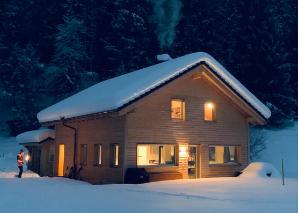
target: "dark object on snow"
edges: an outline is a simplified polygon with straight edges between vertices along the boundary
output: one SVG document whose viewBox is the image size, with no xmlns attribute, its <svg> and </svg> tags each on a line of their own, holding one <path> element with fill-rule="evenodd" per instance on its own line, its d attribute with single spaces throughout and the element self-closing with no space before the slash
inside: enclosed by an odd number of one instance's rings
<svg viewBox="0 0 298 213">
<path fill-rule="evenodd" d="M 271 177 L 272 176 L 272 172 L 267 172 L 266 175 L 267 177 Z"/>
<path fill-rule="evenodd" d="M 237 177 L 241 175 L 242 173 L 242 171 L 236 171 L 235 173 L 235 177 Z"/>
<path fill-rule="evenodd" d="M 282 163 L 281 167 L 282 165 L 282 185 L 285 185 L 284 176 L 284 160 L 282 159 L 281 165 Z"/>
<path fill-rule="evenodd" d="M 145 183 L 149 182 L 149 175 L 144 168 L 128 168 L 126 171 L 124 183 L 129 184 L 138 184 Z"/>
<path fill-rule="evenodd" d="M 22 177 L 23 170 L 23 166 L 18 166 L 19 170 L 19 173 L 17 177 L 20 178 Z"/>
</svg>

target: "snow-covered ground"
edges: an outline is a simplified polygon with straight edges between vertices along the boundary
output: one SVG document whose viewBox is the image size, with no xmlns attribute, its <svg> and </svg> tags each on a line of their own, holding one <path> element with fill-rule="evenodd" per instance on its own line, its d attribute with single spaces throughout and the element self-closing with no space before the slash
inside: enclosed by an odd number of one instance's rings
<svg viewBox="0 0 298 213">
<path fill-rule="evenodd" d="M 86 183 L 62 178 L 35 178 L 15 179 L 17 178 L 0 179 L 0 208 L 1 212 L 8 212 L 12 213 L 17 212 L 44 213 L 91 212 L 125 212 L 129 213 L 146 212 L 189 212 L 187 213 L 196 212 L 212 213 L 216 212 L 227 213 L 239 212 L 244 213 L 278 213 L 282 212 L 289 213 L 296 213 L 298 209 L 297 206 L 297 181 L 293 179 L 287 180 L 286 186 L 282 186 L 280 179 L 276 178 L 246 177 L 236 177 L 232 178 L 217 178 L 190 180 L 180 180 L 150 183 L 141 185 L 90 185 Z"/>
<path fill-rule="evenodd" d="M 262 159 L 272 163 L 279 169 L 279 160 L 275 161 L 273 157 L 277 156 L 285 159 L 286 171 L 286 186 L 282 185 L 279 173 L 269 164 L 252 164 L 240 177 L 224 178 L 214 178 L 191 180 L 181 180 L 158 182 L 139 185 L 95 185 L 63 178 L 41 178 L 31 173 L 27 173 L 23 179 L 13 178 L 16 171 L 16 154 L 20 147 L 16 145 L 15 138 L 0 138 L 0 185 L 0 212 L 50 213 L 87 212 L 126 212 L 130 213 L 139 212 L 200 212 L 207 213 L 211 212 L 230 213 L 236 212 L 247 213 L 281 213 L 298 213 L 298 179 L 294 178 L 297 173 L 297 141 L 290 143 L 289 138 L 295 138 L 296 130 L 290 129 L 280 131 L 268 131 L 267 149 L 262 155 Z M 272 177 L 267 177 L 266 172 L 272 172 Z"/>
</svg>

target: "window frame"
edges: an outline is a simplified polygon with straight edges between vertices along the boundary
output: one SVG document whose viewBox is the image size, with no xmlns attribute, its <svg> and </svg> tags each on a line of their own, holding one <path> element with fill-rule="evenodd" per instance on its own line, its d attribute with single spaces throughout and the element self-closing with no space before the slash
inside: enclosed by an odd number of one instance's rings
<svg viewBox="0 0 298 213">
<path fill-rule="evenodd" d="M 80 144 L 80 151 L 79 155 L 80 155 L 79 157 L 80 161 L 80 165 L 83 166 L 87 166 L 88 158 L 88 148 L 87 144 Z M 82 154 L 82 148 L 84 148 L 83 151 L 83 157 Z"/>
<path fill-rule="evenodd" d="M 172 144 L 174 143 L 169 144 L 153 143 L 137 143 L 136 146 L 136 166 L 139 167 L 177 167 L 178 165 L 179 159 L 179 155 L 178 157 L 179 152 L 178 148 L 179 148 L 178 144 Z M 138 146 L 140 145 L 167 145 L 174 146 L 174 161 L 176 161 L 172 164 L 160 164 L 161 160 L 161 155 L 160 150 L 161 150 L 159 146 L 158 148 L 159 152 L 158 153 L 158 160 L 159 164 L 155 165 L 138 165 Z"/>
<path fill-rule="evenodd" d="M 102 166 L 103 162 L 102 164 L 102 144 L 94 144 L 94 155 L 93 164 L 94 166 L 98 166 L 98 167 Z M 100 148 L 100 157 L 99 159 L 98 152 L 98 148 Z"/>
<path fill-rule="evenodd" d="M 171 120 L 176 121 L 185 121 L 186 119 L 186 106 L 185 99 L 181 98 L 171 98 L 170 103 L 170 116 Z M 182 113 L 182 118 L 173 118 L 172 115 L 173 112 L 172 107 L 172 102 L 174 101 L 180 101 L 181 103 L 182 110 L 181 115 Z"/>
<path fill-rule="evenodd" d="M 232 144 L 226 145 L 228 144 L 223 145 L 211 144 L 209 145 L 208 146 L 208 165 L 211 166 L 237 166 L 241 165 L 241 152 L 242 146 L 238 144 Z M 232 146 L 236 147 L 236 154 L 237 162 L 233 162 L 219 163 L 210 163 L 210 147 L 217 147 L 215 146 L 228 147 Z"/>
<path fill-rule="evenodd" d="M 203 109 L 203 118 L 205 122 L 216 122 L 217 118 L 216 114 L 217 108 L 217 104 L 214 102 L 216 101 L 208 100 L 204 102 Z M 206 106 L 207 104 L 211 104 L 213 105 L 212 112 L 212 118 L 211 120 L 207 120 L 206 117 Z"/>
</svg>

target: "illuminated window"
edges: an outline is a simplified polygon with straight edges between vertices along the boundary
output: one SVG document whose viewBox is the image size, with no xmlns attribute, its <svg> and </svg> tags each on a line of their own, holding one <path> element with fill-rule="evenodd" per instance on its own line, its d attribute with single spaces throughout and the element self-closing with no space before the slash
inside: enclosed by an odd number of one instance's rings
<svg viewBox="0 0 298 213">
<path fill-rule="evenodd" d="M 94 165 L 98 165 L 97 166 L 102 164 L 102 145 L 100 144 L 94 144 Z"/>
<path fill-rule="evenodd" d="M 118 167 L 119 165 L 119 144 L 112 144 L 112 158 L 113 156 L 112 162 L 112 166 L 114 167 Z"/>
<path fill-rule="evenodd" d="M 87 165 L 87 144 L 81 144 L 80 147 L 80 165 L 85 166 Z"/>
<path fill-rule="evenodd" d="M 207 121 L 214 121 L 215 119 L 215 107 L 214 103 L 210 102 L 206 102 L 204 105 L 204 120 Z"/>
<path fill-rule="evenodd" d="M 171 118 L 174 119 L 184 120 L 185 118 L 185 102 L 183 100 L 179 99 L 174 99 L 172 100 L 171 101 Z"/>
<path fill-rule="evenodd" d="M 137 165 L 147 166 L 152 165 L 175 165 L 176 161 L 176 146 L 174 145 L 154 144 L 138 144 L 137 147 Z"/>
<path fill-rule="evenodd" d="M 209 146 L 209 164 L 232 164 L 240 162 L 238 161 L 239 157 L 238 156 L 239 147 L 237 146 Z"/>
</svg>

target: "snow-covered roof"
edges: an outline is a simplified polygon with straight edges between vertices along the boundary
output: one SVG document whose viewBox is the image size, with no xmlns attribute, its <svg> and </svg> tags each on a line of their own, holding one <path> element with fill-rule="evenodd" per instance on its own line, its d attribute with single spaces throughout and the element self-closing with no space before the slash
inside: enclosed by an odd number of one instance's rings
<svg viewBox="0 0 298 213">
<path fill-rule="evenodd" d="M 17 142 L 20 143 L 29 143 L 36 142 L 38 143 L 46 139 L 50 138 L 55 139 L 55 130 L 50 129 L 46 128 L 41 128 L 37 130 L 28 131 L 20 134 L 16 137 Z"/>
<path fill-rule="evenodd" d="M 37 115 L 37 117 L 40 122 L 47 122 L 59 120 L 63 117 L 65 118 L 69 118 L 96 113 L 109 111 L 117 109 L 134 100 L 144 94 L 195 66 L 203 62 L 207 64 L 215 73 L 233 89 L 246 101 L 265 118 L 269 118 L 271 114 L 270 110 L 257 98 L 249 91 L 217 61 L 207 53 L 201 52 L 190 54 L 148 67 L 123 75 L 101 82 L 90 87 L 59 102 L 41 111 Z"/>
</svg>

